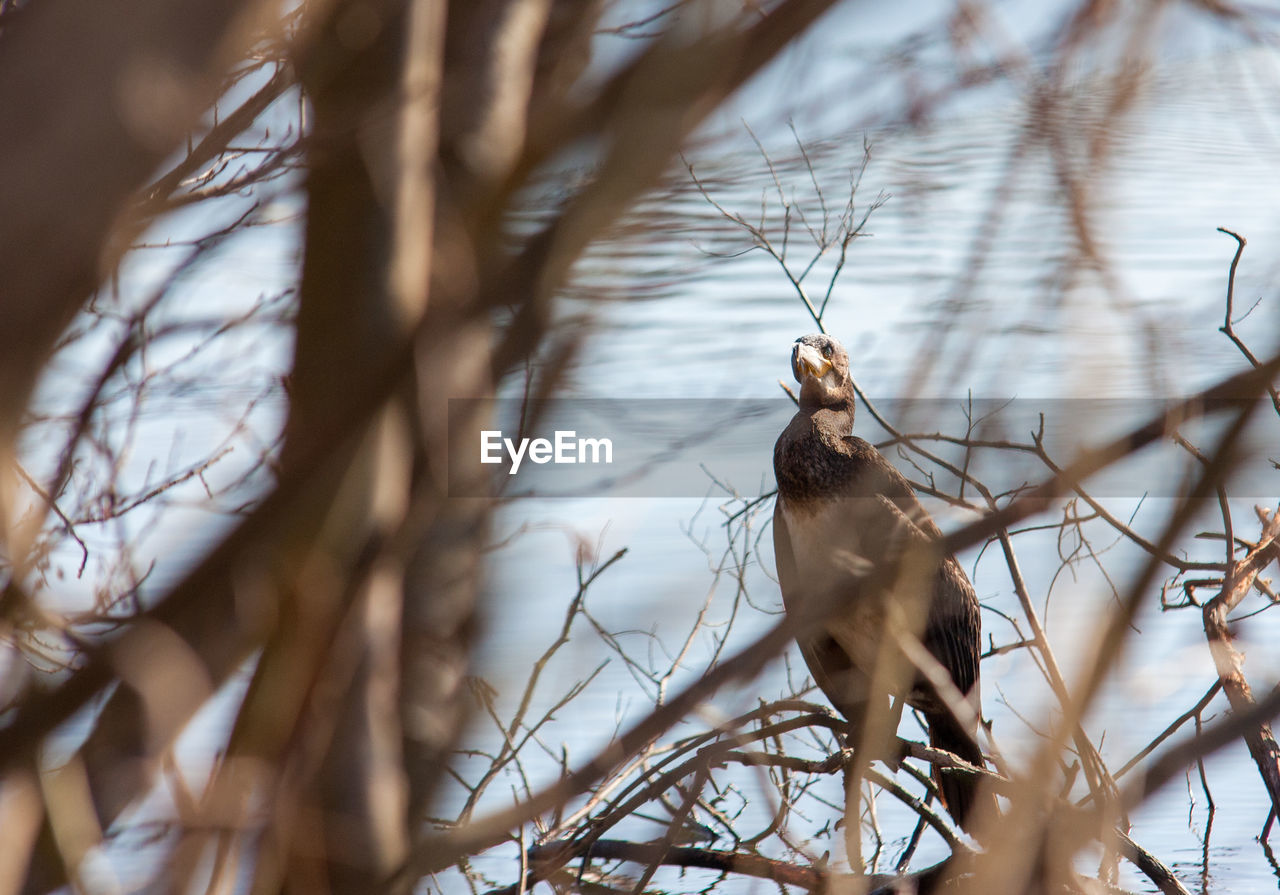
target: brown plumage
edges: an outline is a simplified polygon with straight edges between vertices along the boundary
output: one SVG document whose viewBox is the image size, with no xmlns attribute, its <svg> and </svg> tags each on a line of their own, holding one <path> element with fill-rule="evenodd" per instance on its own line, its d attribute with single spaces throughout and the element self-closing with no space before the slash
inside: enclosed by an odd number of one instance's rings
<svg viewBox="0 0 1280 895">
<path fill-rule="evenodd" d="M 981 767 L 983 759 L 975 738 L 980 711 L 979 665 L 980 621 L 977 597 L 954 556 L 938 556 L 935 545 L 941 534 L 904 477 L 870 444 L 852 434 L 855 396 L 849 374 L 849 357 L 838 341 L 826 335 L 808 335 L 796 341 L 792 357 L 793 374 L 800 385 L 800 409 L 776 442 L 774 456 L 778 493 L 773 522 L 778 576 L 787 613 L 810 619 L 798 644 L 815 680 L 834 705 L 859 730 L 870 704 L 896 694 L 924 713 L 932 744 Z M 899 609 L 911 633 L 937 661 L 966 703 L 957 714 L 939 688 L 896 652 L 889 668 L 901 673 L 880 678 L 890 687 L 874 693 L 871 681 L 884 645 L 896 642 L 886 626 L 886 612 Z M 969 775 L 935 773 L 945 804 L 956 820 L 968 829 L 977 796 L 976 781 Z"/>
</svg>

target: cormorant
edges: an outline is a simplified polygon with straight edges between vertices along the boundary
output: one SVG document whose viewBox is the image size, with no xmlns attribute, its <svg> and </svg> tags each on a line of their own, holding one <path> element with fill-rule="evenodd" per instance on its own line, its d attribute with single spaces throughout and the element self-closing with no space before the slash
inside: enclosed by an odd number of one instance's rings
<svg viewBox="0 0 1280 895">
<path fill-rule="evenodd" d="M 840 342 L 826 335 L 807 335 L 795 341 L 791 369 L 800 386 L 799 410 L 775 443 L 774 464 L 778 490 L 773 522 L 778 577 L 787 613 L 807 617 L 798 644 L 815 681 L 858 732 L 873 700 L 896 694 L 923 713 L 928 725 L 930 743 L 980 767 L 984 759 L 975 739 L 980 716 L 980 613 L 975 591 L 954 556 L 939 556 L 935 546 L 941 534 L 905 478 L 868 442 L 852 434 L 855 394 L 849 374 L 849 357 Z M 886 619 L 892 606 L 914 631 L 896 639 L 899 646 L 914 637 L 937 661 L 930 677 L 920 671 L 919 650 L 913 664 L 896 652 L 877 693 L 872 682 L 883 646 L 895 641 Z M 942 774 L 934 770 L 942 797 L 950 813 L 967 829 L 976 798 L 977 778 L 964 774 Z M 939 664 L 956 690 L 939 683 Z M 954 711 L 957 690 L 965 704 Z"/>
</svg>

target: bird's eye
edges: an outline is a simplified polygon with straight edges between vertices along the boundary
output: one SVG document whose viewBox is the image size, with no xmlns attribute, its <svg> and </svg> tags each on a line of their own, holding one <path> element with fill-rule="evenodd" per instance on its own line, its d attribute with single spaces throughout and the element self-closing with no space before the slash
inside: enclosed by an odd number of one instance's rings
<svg viewBox="0 0 1280 895">
<path fill-rule="evenodd" d="M 829 359 L 832 355 L 833 351 L 831 345 L 828 344 L 823 346 L 822 353 L 824 357 Z"/>
</svg>

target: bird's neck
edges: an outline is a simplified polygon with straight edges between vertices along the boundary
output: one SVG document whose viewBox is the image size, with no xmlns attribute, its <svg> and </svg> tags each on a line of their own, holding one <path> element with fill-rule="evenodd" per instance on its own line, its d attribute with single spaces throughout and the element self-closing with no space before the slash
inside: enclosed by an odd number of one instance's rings
<svg viewBox="0 0 1280 895">
<path fill-rule="evenodd" d="M 841 437 L 851 434 L 854 421 L 854 406 L 852 400 L 845 400 L 838 403 L 807 407 L 802 401 L 800 410 L 809 416 L 815 429 L 823 431 Z"/>
<path fill-rule="evenodd" d="M 829 500 L 840 495 L 844 483 L 852 477 L 851 464 L 855 462 L 844 437 L 851 432 L 853 417 L 852 406 L 825 406 L 806 408 L 803 404 L 775 445 L 774 466 L 779 494 L 788 504 L 796 506 Z"/>
</svg>

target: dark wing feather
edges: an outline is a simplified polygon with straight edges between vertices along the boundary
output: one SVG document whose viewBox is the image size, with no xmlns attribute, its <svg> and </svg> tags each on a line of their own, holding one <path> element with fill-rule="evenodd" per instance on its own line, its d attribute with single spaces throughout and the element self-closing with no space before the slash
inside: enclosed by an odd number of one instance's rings
<svg viewBox="0 0 1280 895">
<path fill-rule="evenodd" d="M 979 679 L 980 641 L 979 605 L 971 584 L 954 558 L 948 556 L 940 566 L 935 586 L 937 590 L 923 636 L 924 645 L 948 670 L 961 693 L 968 695 Z M 978 701 L 974 693 L 975 709 Z M 963 631 L 965 636 L 956 636 Z"/>
</svg>

